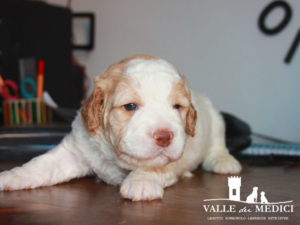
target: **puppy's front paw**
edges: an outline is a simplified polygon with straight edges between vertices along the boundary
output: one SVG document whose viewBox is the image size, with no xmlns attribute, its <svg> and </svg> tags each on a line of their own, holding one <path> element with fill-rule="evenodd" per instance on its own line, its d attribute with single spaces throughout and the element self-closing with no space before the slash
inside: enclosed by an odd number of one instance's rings
<svg viewBox="0 0 300 225">
<path fill-rule="evenodd" d="M 203 167 L 205 170 L 212 171 L 216 173 L 225 174 L 237 174 L 241 172 L 242 168 L 239 162 L 232 156 L 228 154 L 220 154 L 222 155 L 217 155 L 213 157 L 211 157 L 205 160 L 204 164 L 203 162 Z"/>
<path fill-rule="evenodd" d="M 5 171 L 1 173 L 0 174 L 0 191 L 10 191 L 19 189 L 19 185 L 20 186 L 18 182 L 18 178 L 13 176 L 9 171 Z"/>
<path fill-rule="evenodd" d="M 159 184 L 154 181 L 138 179 L 127 179 L 122 183 L 120 191 L 121 195 L 121 196 L 125 198 L 132 199 L 133 201 L 146 200 L 162 199 L 164 190 L 163 189 Z"/>
<path fill-rule="evenodd" d="M 11 191 L 25 189 L 31 189 L 35 188 L 39 186 L 37 182 L 33 181 L 32 177 L 24 176 L 23 176 L 19 173 L 19 168 L 16 168 L 11 171 L 5 171 L 0 173 L 0 191 Z"/>
</svg>

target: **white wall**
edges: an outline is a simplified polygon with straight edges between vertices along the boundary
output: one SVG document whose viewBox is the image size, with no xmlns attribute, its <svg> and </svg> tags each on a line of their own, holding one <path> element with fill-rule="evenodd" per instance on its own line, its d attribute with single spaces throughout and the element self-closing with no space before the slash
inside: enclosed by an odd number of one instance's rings
<svg viewBox="0 0 300 225">
<path fill-rule="evenodd" d="M 111 64 L 127 56 L 140 53 L 155 55 L 165 59 L 177 67 L 180 72 L 186 76 L 192 88 L 209 96 L 220 110 L 230 112 L 248 122 L 254 131 L 294 141 L 300 141 L 300 105 L 299 101 L 300 93 L 300 46 L 290 64 L 285 64 L 283 60 L 300 26 L 300 0 L 287 0 L 293 10 L 293 16 L 286 28 L 278 34 L 273 36 L 266 36 L 259 29 L 257 25 L 258 18 L 263 9 L 272 1 L 268 0 L 251 0 L 246 1 L 234 0 L 119 0 L 72 0 L 72 8 L 74 12 L 88 11 L 96 13 L 96 42 L 95 49 L 90 52 L 76 52 L 76 55 L 82 64 L 86 66 L 88 74 L 92 77 L 97 76 Z M 277 9 L 272 12 L 265 22 L 271 27 L 276 26 L 284 16 L 283 10 Z M 67 1 L 53 0 L 46 1 L 65 6 Z"/>
</svg>

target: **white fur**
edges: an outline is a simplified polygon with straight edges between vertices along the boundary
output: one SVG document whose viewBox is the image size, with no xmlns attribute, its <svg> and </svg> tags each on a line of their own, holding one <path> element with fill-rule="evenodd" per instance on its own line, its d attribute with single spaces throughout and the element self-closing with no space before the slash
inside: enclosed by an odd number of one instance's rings
<svg viewBox="0 0 300 225">
<path fill-rule="evenodd" d="M 126 70 L 122 75 L 130 77 L 135 84 L 134 91 L 142 100 L 142 104 L 135 113 L 124 129 L 121 142 L 114 151 L 110 143 L 116 143 L 116 130 L 111 134 L 108 141 L 101 127 L 96 134 L 89 133 L 85 128 L 79 112 L 72 125 L 72 131 L 57 147 L 43 155 L 35 158 L 22 166 L 0 174 L 0 190 L 14 190 L 32 188 L 57 184 L 75 178 L 94 174 L 109 184 L 116 185 L 121 185 L 121 196 L 134 200 L 142 200 L 161 199 L 163 195 L 163 188 L 172 185 L 182 176 L 191 176 L 190 172 L 197 168 L 201 162 L 204 169 L 218 173 L 239 173 L 241 169 L 240 163 L 229 154 L 224 142 L 224 123 L 219 113 L 207 98 L 197 93 L 192 92 L 192 103 L 197 111 L 197 123 L 194 137 L 186 135 L 182 120 L 177 110 L 173 108 L 168 101 L 174 82 L 182 79 L 174 67 L 165 61 L 160 59 L 153 60 L 135 59 L 129 62 Z M 169 147 L 160 147 L 156 145 L 153 134 L 157 129 L 168 129 L 175 135 Z M 130 97 L 124 92 L 119 97 L 117 92 L 115 104 L 126 104 Z M 108 117 L 108 121 L 115 119 L 115 115 L 111 113 Z M 182 99 L 182 104 L 188 104 L 188 99 Z"/>
</svg>

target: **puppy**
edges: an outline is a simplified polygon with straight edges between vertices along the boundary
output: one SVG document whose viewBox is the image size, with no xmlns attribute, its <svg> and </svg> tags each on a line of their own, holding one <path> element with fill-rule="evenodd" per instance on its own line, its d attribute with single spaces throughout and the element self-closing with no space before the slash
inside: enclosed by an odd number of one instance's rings
<svg viewBox="0 0 300 225">
<path fill-rule="evenodd" d="M 224 136 L 224 123 L 219 113 L 207 98 L 191 91 L 185 78 L 169 63 L 153 56 L 143 55 L 136 55 L 125 59 L 111 66 L 99 76 L 94 79 L 95 89 L 83 106 L 72 124 L 72 132 L 55 148 L 23 165 L 24 166 L 0 173 L 0 190 L 8 190 L 31 189 L 43 186 L 53 185 L 89 175 L 95 175 L 107 183 L 114 185 L 121 185 L 120 193 L 122 197 L 134 200 L 143 200 L 162 199 L 164 188 L 173 184 L 182 176 L 192 176 L 191 172 L 201 163 L 205 170 L 225 174 L 235 174 L 241 172 L 241 164 L 230 155 L 225 145 Z"/>
</svg>

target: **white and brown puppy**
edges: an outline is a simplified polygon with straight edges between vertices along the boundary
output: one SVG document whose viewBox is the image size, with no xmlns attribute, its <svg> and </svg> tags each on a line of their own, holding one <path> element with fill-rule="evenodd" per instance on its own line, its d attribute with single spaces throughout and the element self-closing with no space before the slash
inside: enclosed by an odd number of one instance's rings
<svg viewBox="0 0 300 225">
<path fill-rule="evenodd" d="M 111 66 L 99 76 L 94 79 L 95 87 L 93 93 L 85 103 L 72 125 L 72 132 L 55 148 L 23 165 L 24 166 L 0 173 L 0 190 L 10 190 L 29 189 L 61 183 L 76 178 L 94 174 L 109 184 L 121 186 L 120 192 L 122 197 L 134 200 L 144 200 L 159 199 L 163 198 L 163 188 L 173 184 L 182 176 L 192 176 L 191 172 L 201 163 L 205 170 L 224 174 L 228 173 L 235 174 L 241 172 L 241 164 L 229 154 L 224 141 L 224 124 L 221 116 L 208 99 L 201 95 L 190 91 L 185 78 L 169 63 L 153 56 L 137 55 L 125 59 Z"/>
</svg>

